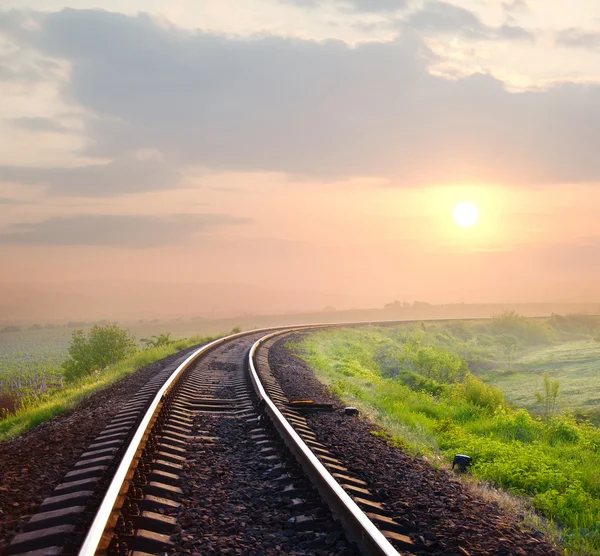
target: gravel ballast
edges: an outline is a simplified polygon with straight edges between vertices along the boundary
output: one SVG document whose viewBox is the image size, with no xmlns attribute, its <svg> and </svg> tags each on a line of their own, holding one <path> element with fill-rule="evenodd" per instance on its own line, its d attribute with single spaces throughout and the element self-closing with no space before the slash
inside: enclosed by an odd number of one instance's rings
<svg viewBox="0 0 600 556">
<path fill-rule="evenodd" d="M 178 531 L 171 537 L 175 553 L 192 555 L 231 554 L 265 555 L 288 554 L 318 556 L 359 556 L 356 547 L 347 540 L 342 529 L 269 423 L 269 419 L 259 409 L 244 367 L 244 360 L 248 350 L 257 337 L 249 337 L 216 349 L 210 356 L 199 362 L 186 384 L 187 402 L 198 400 L 193 411 L 193 427 L 181 478 L 181 511 L 178 515 Z M 219 400 L 232 405 L 229 410 L 214 410 Z M 202 409 L 202 402 L 214 409 Z"/>
</svg>

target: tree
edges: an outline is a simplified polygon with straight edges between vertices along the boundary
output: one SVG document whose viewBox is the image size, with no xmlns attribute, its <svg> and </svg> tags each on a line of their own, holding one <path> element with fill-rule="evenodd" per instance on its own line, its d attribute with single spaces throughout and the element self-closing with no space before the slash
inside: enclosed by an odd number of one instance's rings
<svg viewBox="0 0 600 556">
<path fill-rule="evenodd" d="M 95 325 L 86 333 L 80 329 L 73 331 L 71 344 L 68 350 L 69 358 L 62 364 L 65 380 L 72 381 L 99 372 L 125 358 L 136 351 L 134 337 L 129 334 L 128 330 L 119 327 L 115 324 L 108 324 L 104 326 Z"/>
<path fill-rule="evenodd" d="M 556 412 L 557 404 L 557 397 L 558 399 L 560 385 L 558 380 L 551 380 L 547 372 L 543 374 L 543 382 L 544 390 L 541 392 L 536 392 L 536 398 L 538 403 L 542 405 L 545 422 L 548 422 Z"/>
</svg>

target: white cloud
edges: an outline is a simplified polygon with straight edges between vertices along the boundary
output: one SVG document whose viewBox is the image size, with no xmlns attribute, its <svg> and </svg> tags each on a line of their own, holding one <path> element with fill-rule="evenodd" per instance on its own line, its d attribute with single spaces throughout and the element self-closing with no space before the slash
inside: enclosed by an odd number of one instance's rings
<svg viewBox="0 0 600 556">
<path fill-rule="evenodd" d="M 166 27 L 145 14 L 134 17 L 97 11 L 68 10 L 36 17 L 41 29 L 32 34 L 20 26 L 4 25 L 13 42 L 70 66 L 69 76 L 60 93 L 88 116 L 84 121 L 85 147 L 79 154 L 107 159 L 113 162 L 72 168 L 21 168 L 4 164 L 0 169 L 2 180 L 47 184 L 51 192 L 73 195 L 110 195 L 175 187 L 181 171 L 190 164 L 218 171 L 270 171 L 325 180 L 347 176 L 378 176 L 400 186 L 463 180 L 473 183 L 542 184 L 600 180 L 600 162 L 594 149 L 600 138 L 600 86 L 567 84 L 515 95 L 492 76 L 480 74 L 448 80 L 428 73 L 436 59 L 419 37 L 405 28 L 403 35 L 392 42 L 361 44 L 353 48 L 340 41 L 319 42 L 276 37 L 236 38 Z M 466 19 L 472 31 L 489 29 L 460 10 L 448 25 L 461 29 Z M 150 161 L 139 160 L 138 153 L 154 153 Z"/>
</svg>

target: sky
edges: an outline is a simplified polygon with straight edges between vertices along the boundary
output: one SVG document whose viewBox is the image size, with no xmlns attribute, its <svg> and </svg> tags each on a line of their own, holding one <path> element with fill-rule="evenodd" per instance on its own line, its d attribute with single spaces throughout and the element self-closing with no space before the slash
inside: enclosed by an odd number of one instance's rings
<svg viewBox="0 0 600 556">
<path fill-rule="evenodd" d="M 96 296 L 107 312 L 124 310 L 131 288 L 150 293 L 129 306 L 131 311 L 181 284 L 196 312 L 209 311 L 207 301 L 194 300 L 194 287 L 210 292 L 210 311 L 260 311 L 270 292 L 279 300 L 268 309 L 289 310 L 380 306 L 391 300 L 455 302 L 600 301 L 600 3 L 587 0 L 457 0 L 453 2 L 404 0 L 103 0 L 4 0 L 0 13 L 0 310 L 18 312 L 20 305 L 55 298 L 44 314 L 52 316 L 58 298 L 83 306 Z M 453 206 L 465 200 L 477 205 L 480 219 L 474 227 L 462 228 L 452 220 Z"/>
</svg>

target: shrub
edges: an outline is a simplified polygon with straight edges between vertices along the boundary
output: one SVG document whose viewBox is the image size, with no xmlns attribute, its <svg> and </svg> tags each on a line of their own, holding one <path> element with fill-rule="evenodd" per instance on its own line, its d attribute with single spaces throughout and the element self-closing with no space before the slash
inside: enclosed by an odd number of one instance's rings
<svg viewBox="0 0 600 556">
<path fill-rule="evenodd" d="M 503 392 L 496 388 L 489 386 L 484 383 L 479 378 L 475 377 L 469 373 L 467 373 L 462 384 L 457 385 L 460 390 L 462 395 L 467 402 L 482 408 L 487 409 L 493 412 L 498 408 L 504 406 L 505 402 Z"/>
<path fill-rule="evenodd" d="M 382 348 L 378 347 L 375 352 L 373 359 L 384 376 L 391 378 L 397 377 L 402 371 L 402 364 L 405 358 L 402 348 L 386 346 Z"/>
<path fill-rule="evenodd" d="M 579 442 L 581 435 L 581 429 L 576 422 L 575 419 L 565 414 L 553 419 L 550 423 L 548 429 L 548 442 L 553 446 L 558 443 L 573 444 Z"/>
<path fill-rule="evenodd" d="M 81 329 L 73 331 L 71 344 L 68 350 L 69 358 L 62 364 L 65 380 L 73 381 L 104 369 L 108 366 L 126 358 L 136 350 L 134 339 L 127 330 L 119 327 L 115 324 L 109 324 L 104 326 L 94 325 L 87 334 Z"/>
<path fill-rule="evenodd" d="M 529 319 L 512 311 L 506 311 L 498 315 L 494 315 L 492 322 L 492 328 L 496 334 L 506 334 L 517 338 L 526 344 L 534 345 L 551 343 L 553 339 L 552 333 L 549 327 L 543 321 Z"/>
<path fill-rule="evenodd" d="M 548 319 L 548 324 L 554 329 L 562 333 L 566 337 L 570 337 L 587 336 L 599 331 L 600 325 L 600 320 L 598 316 L 585 314 L 570 314 L 564 315 L 552 314 Z"/>
<path fill-rule="evenodd" d="M 467 364 L 461 357 L 456 354 L 434 345 L 428 345 L 424 346 L 410 342 L 405 343 L 405 349 L 406 359 L 416 372 L 426 377 L 442 383 L 450 383 L 461 379 L 467 371 Z"/>
<path fill-rule="evenodd" d="M 168 346 L 175 342 L 170 338 L 170 333 L 164 333 L 157 336 L 155 334 L 149 338 L 142 338 L 141 341 L 145 345 L 146 349 L 158 347 Z"/>
<path fill-rule="evenodd" d="M 517 441 L 523 443 L 531 443 L 540 437 L 542 432 L 541 428 L 542 426 L 540 422 L 535 420 L 524 408 L 519 410 L 506 412 L 502 411 L 498 412 L 492 428 L 495 437 L 507 441 Z"/>
<path fill-rule="evenodd" d="M 404 370 L 398 374 L 398 379 L 412 390 L 417 391 L 423 391 L 431 394 L 435 396 L 440 396 L 447 392 L 449 387 L 434 380 L 423 376 L 415 372 Z"/>
</svg>

